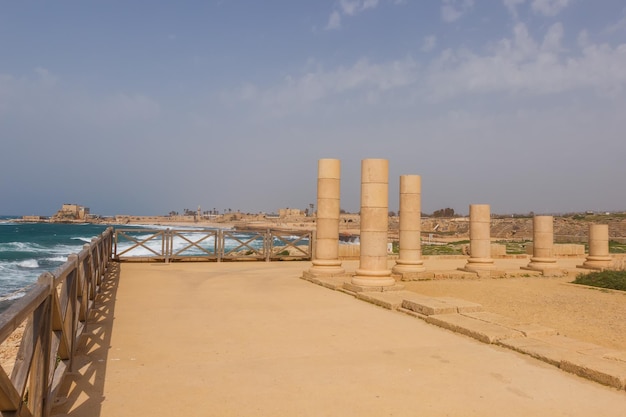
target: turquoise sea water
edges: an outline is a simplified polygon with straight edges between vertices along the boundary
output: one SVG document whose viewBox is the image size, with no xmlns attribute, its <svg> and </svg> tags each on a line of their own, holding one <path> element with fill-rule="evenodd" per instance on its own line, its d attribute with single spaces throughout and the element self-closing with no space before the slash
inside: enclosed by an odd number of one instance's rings
<svg viewBox="0 0 626 417">
<path fill-rule="evenodd" d="M 19 296 L 19 291 L 36 281 L 39 275 L 46 271 L 52 271 L 67 261 L 68 255 L 80 252 L 84 245 L 99 235 L 106 229 L 106 225 L 81 224 L 25 223 L 15 221 L 9 216 L 0 216 L 0 299 L 16 292 L 15 296 Z"/>
<path fill-rule="evenodd" d="M 43 272 L 53 271 L 67 261 L 69 255 L 80 252 L 85 244 L 104 232 L 109 225 L 91 224 L 31 223 L 17 222 L 17 217 L 0 216 L 0 300 L 17 298 L 23 295 L 23 289 L 34 283 Z M 243 242 L 247 242 L 250 248 L 260 249 L 263 244 L 263 238 L 248 233 L 235 233 L 236 239 L 227 239 L 224 243 L 226 250 L 236 248 Z M 149 238 L 153 232 L 167 227 L 150 225 L 124 225 L 122 229 L 138 229 L 130 234 L 139 241 Z M 189 241 L 195 241 L 201 237 L 191 233 L 194 227 L 176 228 L 190 231 L 187 241 L 180 236 L 173 241 L 174 251 L 189 246 Z M 136 247 L 124 256 L 153 256 L 153 252 L 144 247 Z M 216 239 L 211 237 L 202 241 L 200 245 L 211 253 Z M 185 252 L 185 256 L 203 256 L 204 252 L 192 247 Z M 135 245 L 129 241 L 119 242 L 118 251 L 120 252 Z M 154 240 L 147 243 L 157 253 L 160 249 L 160 241 Z M 299 244 L 308 244 L 308 239 L 303 239 Z M 274 240 L 276 245 L 284 245 L 280 241 Z M 292 241 L 299 238 L 295 236 L 286 240 Z"/>
</svg>

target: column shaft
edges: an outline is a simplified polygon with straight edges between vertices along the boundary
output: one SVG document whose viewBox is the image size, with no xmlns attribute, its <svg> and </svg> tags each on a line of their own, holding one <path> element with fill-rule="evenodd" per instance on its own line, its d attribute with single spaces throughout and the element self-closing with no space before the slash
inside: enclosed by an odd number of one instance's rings
<svg viewBox="0 0 626 417">
<path fill-rule="evenodd" d="M 361 202 L 360 225 L 360 265 L 352 279 L 352 284 L 363 286 L 391 286 L 395 284 L 395 280 L 391 276 L 391 272 L 387 266 L 388 216 L 388 161 L 383 159 L 367 159 L 362 161 L 361 170 Z"/>
<path fill-rule="evenodd" d="M 538 215 L 533 217 L 533 255 L 530 260 L 530 262 L 525 269 L 538 270 L 542 271 L 546 269 L 556 268 L 556 259 L 554 254 L 553 216 L 540 216 Z"/>
<path fill-rule="evenodd" d="M 401 175 L 400 180 L 399 233 L 399 257 L 392 271 L 397 274 L 422 272 L 426 270 L 423 265 L 420 234 L 421 234 L 421 177 L 418 175 Z"/>
<path fill-rule="evenodd" d="M 315 257 L 312 262 L 312 266 L 309 270 L 310 274 L 339 275 L 345 272 L 338 257 L 339 231 L 340 201 L 340 161 L 336 159 L 319 159 L 318 164 L 316 231 L 315 250 Z"/>
<path fill-rule="evenodd" d="M 612 260 L 609 251 L 609 229 L 607 224 L 593 224 L 589 226 L 589 253 L 585 261 L 582 266 L 583 268 L 598 269 L 604 269 L 610 267 Z"/>
<path fill-rule="evenodd" d="M 490 206 L 485 204 L 471 204 L 470 209 L 470 256 L 464 269 L 473 272 L 484 270 L 489 270 L 495 267 L 493 259 L 491 257 L 490 220 Z"/>
</svg>

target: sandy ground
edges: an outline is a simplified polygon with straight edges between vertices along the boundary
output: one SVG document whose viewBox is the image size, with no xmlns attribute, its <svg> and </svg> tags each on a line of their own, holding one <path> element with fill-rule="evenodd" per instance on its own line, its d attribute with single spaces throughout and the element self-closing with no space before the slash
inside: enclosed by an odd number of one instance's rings
<svg viewBox="0 0 626 417">
<path fill-rule="evenodd" d="M 535 323 L 556 329 L 559 334 L 607 347 L 626 351 L 626 293 L 571 284 L 577 274 L 586 270 L 575 271 L 575 265 L 582 263 L 583 259 L 567 259 L 558 261 L 568 267 L 574 267 L 565 277 L 540 277 L 453 279 L 403 282 L 406 289 L 430 296 L 450 296 L 482 304 L 485 310 L 516 319 L 522 323 Z M 527 260 L 509 260 L 513 264 L 526 265 Z M 425 265 L 433 265 L 434 261 L 426 260 Z"/>
</svg>

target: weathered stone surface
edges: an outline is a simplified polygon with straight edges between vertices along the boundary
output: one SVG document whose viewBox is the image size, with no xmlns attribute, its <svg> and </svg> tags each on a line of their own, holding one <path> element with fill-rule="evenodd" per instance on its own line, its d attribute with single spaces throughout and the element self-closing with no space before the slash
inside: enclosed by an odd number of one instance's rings
<svg viewBox="0 0 626 417">
<path fill-rule="evenodd" d="M 403 308 L 422 314 L 429 316 L 439 314 L 449 314 L 458 312 L 456 306 L 447 303 L 443 301 L 432 298 L 423 298 L 425 299 L 414 300 L 416 299 L 408 300 L 404 300 L 402 304 Z"/>
<path fill-rule="evenodd" d="M 427 322 L 474 338 L 485 343 L 495 343 L 500 340 L 522 336 L 520 332 L 497 325 L 492 323 L 488 323 L 456 313 L 454 314 L 441 314 L 428 316 L 426 319 Z"/>
<path fill-rule="evenodd" d="M 574 354 L 569 356 L 561 362 L 560 366 L 563 370 L 594 381 L 622 390 L 626 388 L 626 363 L 608 360 L 592 356 L 581 354 Z"/>
<path fill-rule="evenodd" d="M 359 292 L 355 294 L 356 298 L 369 302 L 373 304 L 381 306 L 388 309 L 395 310 L 401 307 L 403 300 L 414 293 L 407 291 L 401 291 L 367 292 Z"/>
<path fill-rule="evenodd" d="M 463 315 L 487 322 L 495 324 L 518 331 L 527 337 L 538 336 L 556 335 L 557 331 L 554 329 L 533 323 L 520 323 L 511 318 L 494 313 L 481 311 L 475 312 L 461 312 Z"/>
</svg>

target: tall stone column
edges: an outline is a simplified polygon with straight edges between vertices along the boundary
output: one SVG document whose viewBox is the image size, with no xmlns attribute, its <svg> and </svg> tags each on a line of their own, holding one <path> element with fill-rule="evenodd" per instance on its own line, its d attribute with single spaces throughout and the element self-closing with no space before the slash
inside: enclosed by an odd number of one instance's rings
<svg viewBox="0 0 626 417">
<path fill-rule="evenodd" d="M 362 161 L 361 170 L 361 201 L 360 224 L 360 265 L 351 281 L 355 285 L 365 287 L 379 287 L 392 286 L 396 283 L 391 275 L 391 271 L 387 266 L 388 214 L 388 161 L 383 159 L 367 159 Z"/>
<path fill-rule="evenodd" d="M 418 175 L 400 175 L 399 238 L 399 257 L 392 271 L 397 274 L 422 272 L 426 269 L 423 264 L 420 235 L 421 233 L 421 177 Z"/>
<path fill-rule="evenodd" d="M 553 216 L 542 216 L 538 215 L 533 217 L 533 254 L 528 265 L 521 269 L 535 270 L 542 271 L 546 269 L 551 269 L 556 268 L 556 259 L 554 254 Z"/>
<path fill-rule="evenodd" d="M 490 220 L 490 206 L 485 204 L 472 204 L 470 207 L 470 257 L 465 265 L 464 270 L 472 272 L 477 272 L 495 269 L 494 261 L 491 257 Z"/>
<path fill-rule="evenodd" d="M 579 267 L 591 269 L 599 269 L 599 270 L 610 267 L 612 262 L 612 258 L 609 253 L 609 229 L 607 224 L 593 224 L 589 226 L 589 253 L 584 263 Z"/>
<path fill-rule="evenodd" d="M 340 159 L 319 159 L 318 164 L 317 202 L 315 255 L 309 272 L 316 275 L 339 275 L 345 273 L 338 256 L 340 205 Z"/>
</svg>

